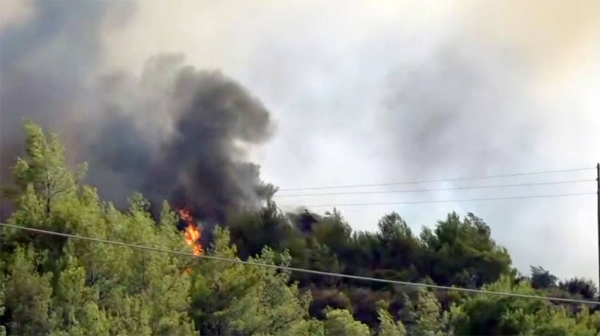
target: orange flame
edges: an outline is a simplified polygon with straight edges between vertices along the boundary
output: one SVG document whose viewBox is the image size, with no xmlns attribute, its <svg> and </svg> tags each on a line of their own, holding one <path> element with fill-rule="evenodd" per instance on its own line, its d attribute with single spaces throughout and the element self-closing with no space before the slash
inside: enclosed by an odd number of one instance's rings
<svg viewBox="0 0 600 336">
<path fill-rule="evenodd" d="M 203 255 L 203 249 L 199 241 L 201 237 L 201 232 L 197 226 L 189 209 L 185 208 L 176 212 L 182 221 L 183 220 L 187 225 L 184 232 L 184 237 L 185 241 L 188 246 L 192 247 L 194 255 Z"/>
</svg>

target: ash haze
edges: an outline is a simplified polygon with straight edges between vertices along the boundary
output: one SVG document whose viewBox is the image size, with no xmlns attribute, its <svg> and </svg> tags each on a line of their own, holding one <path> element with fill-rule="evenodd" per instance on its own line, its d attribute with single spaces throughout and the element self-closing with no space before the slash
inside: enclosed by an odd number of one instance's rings
<svg viewBox="0 0 600 336">
<path fill-rule="evenodd" d="M 124 198 L 132 189 L 149 190 L 151 177 L 177 174 L 176 184 L 158 184 L 168 198 L 180 192 L 191 196 L 196 190 L 176 186 L 189 186 L 192 171 L 208 171 L 213 178 L 198 180 L 200 200 L 220 191 L 218 207 L 252 201 L 262 180 L 286 188 L 356 184 L 474 176 L 594 166 L 600 157 L 600 1 L 471 1 L 451 2 L 429 1 L 137 1 L 2 1 L 8 4 L 0 17 L 0 90 L 2 178 L 6 178 L 8 163 L 19 151 L 21 117 L 31 117 L 61 134 L 75 161 L 84 157 L 91 164 L 91 179 L 107 197 Z M 487 220 L 497 241 L 508 248 L 516 266 L 527 273 L 529 265 L 542 265 L 560 277 L 583 276 L 596 279 L 597 268 L 595 196 L 472 203 L 445 203 L 405 206 L 340 207 L 354 229 L 375 230 L 378 217 L 397 210 L 415 230 L 445 217 L 447 211 L 472 212 Z M 595 192 L 594 182 L 566 185 L 409 194 L 324 196 L 275 199 L 284 208 L 304 205 L 454 199 L 521 195 Z M 593 170 L 576 173 L 427 185 L 421 187 L 443 187 L 588 179 L 596 178 Z M 212 88 L 223 95 L 196 109 L 194 97 L 214 96 Z M 213 119 L 215 106 L 226 109 L 225 119 Z M 181 157 L 196 148 L 206 156 Z M 185 76 L 194 88 L 176 86 Z M 162 164 L 182 160 L 182 169 Z M 156 66 L 157 60 L 166 60 L 167 68 Z M 216 167 L 230 167 L 221 175 Z M 238 191 L 240 196 L 231 196 L 226 190 Z M 194 139 L 199 128 L 207 131 Z M 225 186 L 221 190 L 208 182 Z"/>
</svg>

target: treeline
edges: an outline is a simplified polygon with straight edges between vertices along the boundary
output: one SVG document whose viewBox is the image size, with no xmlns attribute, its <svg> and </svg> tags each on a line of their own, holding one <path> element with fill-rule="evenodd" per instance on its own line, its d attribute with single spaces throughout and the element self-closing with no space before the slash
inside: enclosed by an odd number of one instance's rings
<svg viewBox="0 0 600 336">
<path fill-rule="evenodd" d="M 595 306 L 518 297 L 434 290 L 287 271 L 210 259 L 201 259 L 2 227 L 0 254 L 0 334 L 19 335 L 390 335 L 513 335 L 517 334 L 596 335 L 600 330 L 600 314 Z M 489 227 L 472 213 L 462 218 L 453 212 L 435 226 L 415 234 L 397 213 L 382 216 L 377 232 L 354 232 L 337 210 L 322 216 L 310 213 L 282 213 L 272 201 L 255 213 L 238 214 L 212 232 L 210 246 L 205 246 L 205 254 L 213 256 L 370 277 L 542 296 L 597 300 L 597 288 L 588 280 L 575 278 L 563 282 L 541 267 L 533 267 L 530 276 L 521 275 L 512 266 L 509 253 L 493 241 Z M 122 211 L 99 199 L 95 189 L 80 183 L 87 167 L 74 171 L 66 167 L 63 148 L 56 136 L 47 137 L 36 124 L 26 123 L 27 155 L 16 162 L 13 170 L 15 187 L 8 192 L 16 208 L 8 222 L 15 225 L 191 253 L 177 227 L 178 215 L 164 202 L 158 221 L 149 213 L 150 205 L 140 194 L 131 197 L 129 209 Z"/>
</svg>

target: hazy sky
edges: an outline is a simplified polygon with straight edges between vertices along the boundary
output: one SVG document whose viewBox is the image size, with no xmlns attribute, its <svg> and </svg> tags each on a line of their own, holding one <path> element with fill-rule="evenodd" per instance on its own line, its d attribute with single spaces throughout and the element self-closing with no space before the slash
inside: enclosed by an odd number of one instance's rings
<svg viewBox="0 0 600 336">
<path fill-rule="evenodd" d="M 99 20 L 93 25 L 66 15 L 63 19 L 73 23 L 47 39 L 52 41 L 19 58 L 23 65 L 40 64 L 35 58 L 69 49 L 74 61 L 59 63 L 66 69 L 76 67 L 90 76 L 120 70 L 139 74 L 148 58 L 160 53 L 184 53 L 188 64 L 200 69 L 218 69 L 238 81 L 263 102 L 275 121 L 276 130 L 270 142 L 252 149 L 253 160 L 261 165 L 262 178 L 283 188 L 375 183 L 500 174 L 594 166 L 600 159 L 600 1 L 583 1 L 382 1 L 143 1 L 126 6 L 111 4 L 105 14 L 89 14 Z M 498 202 L 340 208 L 354 229 L 374 230 L 379 216 L 397 210 L 417 232 L 424 225 L 432 225 L 449 211 L 472 212 L 488 222 L 497 241 L 508 248 L 518 268 L 527 271 L 529 265 L 541 265 L 560 276 L 584 276 L 597 279 L 596 201 L 594 195 L 565 198 L 521 200 Z M 595 192 L 594 182 L 569 185 L 409 194 L 331 196 L 275 199 L 281 205 L 329 204 L 475 198 L 520 195 Z M 407 189 L 591 179 L 596 178 L 593 170 L 577 173 L 398 187 Z M 0 33 L 34 24 L 41 5 L 25 1 L 4 2 L 0 22 Z M 33 36 L 30 41 L 2 39 L 3 67 L 12 66 L 11 55 L 20 55 L 18 49 L 43 37 Z M 46 75 L 59 81 L 69 78 L 71 72 Z M 64 1 L 61 6 L 87 6 L 81 1 Z M 79 25 L 89 29 L 79 34 Z"/>
</svg>

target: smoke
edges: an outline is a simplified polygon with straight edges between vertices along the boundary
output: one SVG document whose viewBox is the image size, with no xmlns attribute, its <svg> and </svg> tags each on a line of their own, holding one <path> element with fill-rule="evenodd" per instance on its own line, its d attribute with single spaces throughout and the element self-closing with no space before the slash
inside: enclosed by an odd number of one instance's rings
<svg viewBox="0 0 600 336">
<path fill-rule="evenodd" d="M 83 107 L 88 99 L 87 83 L 100 59 L 101 32 L 103 23 L 110 20 L 119 26 L 135 9 L 128 2 L 76 2 L 60 1 L 12 2 L 8 1 L 7 7 L 14 9 L 4 13 L 3 23 L 0 36 L 0 182 L 3 186 L 11 183 L 10 168 L 14 162 L 16 156 L 23 152 L 24 138 L 21 130 L 23 118 L 31 118 L 46 127 L 60 133 L 69 147 L 74 149 L 76 132 L 85 132 L 79 122 L 86 117 Z M 9 214 L 8 204 L 0 199 L 2 206 L 0 207 L 2 218 Z"/>
<path fill-rule="evenodd" d="M 9 183 L 10 167 L 23 150 L 22 118 L 31 118 L 49 130 L 60 134 L 67 147 L 70 162 L 85 161 L 91 165 L 87 182 L 99 188 L 100 195 L 122 206 L 134 191 L 142 192 L 156 206 L 166 199 L 178 206 L 191 206 L 198 217 L 212 221 L 223 220 L 229 211 L 257 207 L 270 190 L 260 179 L 258 166 L 248 161 L 249 149 L 268 140 L 273 130 L 270 114 L 260 101 L 238 83 L 217 71 L 198 70 L 186 64 L 183 55 L 160 54 L 149 59 L 139 76 L 123 71 L 100 72 L 102 60 L 102 34 L 120 29 L 135 10 L 129 2 L 61 2 L 39 1 L 34 4 L 36 14 L 26 22 L 6 27 L 1 32 L 1 147 L 2 163 L 0 167 L 3 186 Z M 4 217 L 7 209 L 3 201 Z"/>
<path fill-rule="evenodd" d="M 561 0 L 484 2 L 394 1 L 373 3 L 361 1 L 306 1 L 291 4 L 284 2 L 195 1 L 173 5 L 162 1 L 111 2 L 38 1 L 0 14 L 0 127 L 2 184 L 7 180 L 7 168 L 22 148 L 21 117 L 27 116 L 60 133 L 73 161 L 90 161 L 90 180 L 106 198 L 122 203 L 136 189 L 154 200 L 209 204 L 198 211 L 217 218 L 230 207 L 243 207 L 260 199 L 258 167 L 251 165 L 250 151 L 266 147 L 261 174 L 285 188 L 401 181 L 591 166 L 600 151 L 598 96 L 600 29 L 600 1 L 594 0 L 571 2 Z M 471 211 L 486 219 L 500 243 L 507 246 L 523 270 L 530 264 L 552 265 L 561 276 L 577 274 L 595 277 L 595 241 L 589 231 L 595 221 L 594 200 L 574 198 L 515 204 L 507 202 L 441 204 L 423 207 L 367 207 L 342 209 L 354 228 L 372 230 L 383 212 L 399 211 L 410 224 L 431 224 L 451 210 Z M 590 191 L 591 184 L 550 188 L 416 195 L 320 197 L 292 200 L 293 204 L 323 204 L 469 198 Z M 219 69 L 249 87 L 273 113 L 227 76 L 197 69 Z M 542 176 L 539 180 L 593 178 L 586 171 L 577 176 Z M 275 119 L 279 136 L 269 140 Z M 165 54 L 182 51 L 187 58 Z M 567 240 L 571 248 L 560 249 Z"/>
<path fill-rule="evenodd" d="M 248 162 L 247 146 L 258 145 L 269 139 L 273 129 L 269 113 L 262 103 L 238 83 L 228 78 L 218 71 L 201 71 L 186 65 L 182 56 L 174 55 L 161 55 L 150 59 L 139 79 L 120 74 L 104 78 L 99 103 L 105 123 L 100 129 L 86 154 L 90 163 L 98 171 L 91 174 L 91 181 L 102 186 L 101 191 L 114 200 L 123 201 L 132 190 L 140 191 L 156 204 L 165 198 L 179 206 L 191 206 L 198 210 L 196 214 L 212 220 L 223 220 L 229 211 L 256 207 L 266 195 L 267 187 L 259 180 L 259 166 Z"/>
<path fill-rule="evenodd" d="M 389 166 L 393 168 L 388 179 L 407 180 L 462 176 L 481 176 L 523 171 L 538 171 L 569 168 L 590 167 L 596 162 L 600 141 L 597 130 L 600 120 L 597 113 L 598 100 L 590 94 L 598 85 L 600 47 L 600 1 L 567 2 L 563 1 L 506 1 L 465 4 L 453 29 L 425 55 L 406 59 L 389 74 L 386 80 L 382 110 L 378 114 L 386 136 Z M 595 240 L 588 234 L 595 217 L 593 197 L 573 197 L 551 200 L 534 200 L 525 202 L 461 203 L 437 207 L 443 211 L 454 210 L 475 212 L 490 222 L 495 237 L 511 252 L 517 267 L 525 271 L 530 264 L 552 265 L 552 269 L 562 277 L 580 273 L 591 277 L 597 274 L 593 255 Z M 595 192 L 593 182 L 560 186 L 442 193 L 426 199 L 464 199 L 526 195 Z M 552 174 L 509 180 L 522 183 L 559 180 L 593 179 L 593 170 L 574 174 Z M 428 219 L 421 209 L 403 211 L 404 216 Z M 524 246 L 528 246 L 537 253 L 532 256 Z M 506 179 L 487 183 L 509 183 Z"/>
<path fill-rule="evenodd" d="M 562 1 L 545 1 L 543 5 L 536 1 L 475 2 L 464 2 L 460 9 L 456 25 L 428 55 L 407 60 L 388 75 L 384 97 L 384 108 L 381 114 L 382 126 L 392 136 L 391 146 L 398 149 L 395 160 L 411 164 L 405 170 L 410 175 L 488 174 L 490 169 L 503 166 L 504 162 L 532 161 L 547 162 L 553 152 L 542 153 L 540 144 L 553 142 L 559 132 L 566 135 L 576 129 L 565 129 L 562 107 L 558 106 L 556 97 L 564 95 L 574 78 L 597 60 L 600 53 L 600 1 L 582 1 L 574 3 Z M 570 115 L 593 124 L 593 116 L 572 105 Z M 552 92 L 551 87 L 557 87 L 560 92 Z"/>
<path fill-rule="evenodd" d="M 585 0 L 573 2 L 556 0 L 540 2 L 533 0 L 518 1 L 513 0 L 498 2 L 486 3 L 475 1 L 469 2 L 462 18 L 465 25 L 476 43 L 486 45 L 503 45 L 506 50 L 510 49 L 517 56 L 523 58 L 534 71 L 537 78 L 543 80 L 560 80 L 584 63 L 597 59 L 598 45 L 600 41 L 600 1 L 594 0 Z"/>
<path fill-rule="evenodd" d="M 532 147 L 530 134 L 536 122 L 535 109 L 523 114 L 522 107 L 516 108 L 523 99 L 523 88 L 513 84 L 525 79 L 507 65 L 502 58 L 491 54 L 481 59 L 482 51 L 452 45 L 441 48 L 428 58 L 415 60 L 410 63 L 408 71 L 398 71 L 390 76 L 385 101 L 385 108 L 382 112 L 383 127 L 391 136 L 395 145 L 395 159 L 407 164 L 403 169 L 408 176 L 433 176 L 442 174 L 451 175 L 453 171 L 468 175 L 486 174 L 485 165 L 493 166 L 522 154 Z M 521 147 L 521 153 L 514 153 L 514 147 Z"/>
<path fill-rule="evenodd" d="M 7 1 L 3 2 L 3 10 L 0 14 L 0 33 L 7 27 L 13 26 L 20 23 L 28 20 L 33 14 L 33 8 L 31 2 L 24 0 L 22 1 Z"/>
</svg>

